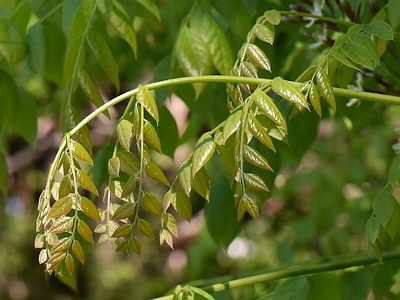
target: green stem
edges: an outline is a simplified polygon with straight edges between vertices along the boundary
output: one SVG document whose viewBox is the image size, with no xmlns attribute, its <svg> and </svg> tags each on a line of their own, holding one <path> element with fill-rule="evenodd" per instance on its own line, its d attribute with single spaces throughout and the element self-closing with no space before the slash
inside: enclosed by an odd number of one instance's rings
<svg viewBox="0 0 400 300">
<path fill-rule="evenodd" d="M 294 267 L 285 267 L 287 268 L 261 274 L 257 274 L 237 279 L 228 280 L 224 282 L 218 283 L 208 286 L 202 288 L 204 291 L 212 293 L 245 286 L 252 285 L 258 283 L 291 277 L 338 270 L 343 270 L 347 268 L 369 265 L 379 263 L 379 260 L 373 255 L 365 254 L 363 255 L 358 255 L 354 257 L 342 259 L 337 259 L 312 265 L 306 265 Z M 386 261 L 400 259 L 400 251 L 386 252 L 383 255 L 382 261 Z M 164 300 L 173 299 L 173 295 L 169 295 L 153 299 Z"/>
<path fill-rule="evenodd" d="M 255 85 L 262 84 L 260 83 L 268 84 L 272 83 L 272 79 L 253 78 L 245 77 L 231 76 L 213 75 L 209 75 L 207 76 L 200 76 L 176 78 L 148 84 L 146 87 L 151 90 L 178 85 L 203 82 L 235 83 L 239 84 L 240 83 Z M 361 100 L 400 105 L 400 97 L 388 95 L 337 88 L 333 88 L 335 95 L 338 96 L 350 98 L 356 98 Z M 75 134 L 84 126 L 104 111 L 120 102 L 136 95 L 138 88 L 135 88 L 114 98 L 97 109 L 87 116 L 70 131 L 71 137 Z M 298 82 L 288 81 L 297 87 L 303 83 Z"/>
<path fill-rule="evenodd" d="M 289 15 L 294 16 L 307 17 L 315 19 L 332 23 L 337 24 L 348 26 L 356 25 L 357 23 L 350 22 L 348 21 L 340 20 L 333 18 L 315 15 L 314 14 L 304 13 L 292 11 L 280 11 L 278 12 L 282 15 Z"/>
</svg>

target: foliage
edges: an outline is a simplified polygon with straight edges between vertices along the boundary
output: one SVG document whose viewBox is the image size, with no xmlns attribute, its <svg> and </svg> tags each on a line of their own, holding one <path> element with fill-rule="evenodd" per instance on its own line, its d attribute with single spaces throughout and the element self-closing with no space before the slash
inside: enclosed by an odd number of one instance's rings
<svg viewBox="0 0 400 300">
<path fill-rule="evenodd" d="M 365 299 L 370 292 L 377 297 L 398 297 L 394 283 L 379 282 L 379 272 L 397 273 L 385 264 L 367 269 L 366 265 L 400 258 L 400 254 L 383 251 L 396 247 L 400 216 L 396 192 L 399 179 L 399 158 L 394 159 L 389 168 L 389 179 L 385 183 L 385 174 L 394 155 L 383 149 L 393 137 L 387 134 L 398 124 L 392 104 L 398 104 L 399 78 L 397 38 L 400 17 L 394 13 L 399 6 L 399 0 L 363 2 L 314 1 L 312 7 L 306 4 L 288 6 L 286 1 L 207 1 L 157 2 L 152 0 L 10 1 L 0 5 L 0 77 L 0 86 L 3 108 L 0 112 L 1 144 L 4 149 L 15 132 L 32 145 L 36 137 L 39 92 L 31 86 L 47 87 L 44 113 L 56 111 L 63 135 L 38 202 L 35 247 L 39 249 L 39 262 L 49 274 L 54 274 L 75 289 L 77 265 L 86 263 L 90 244 L 108 242 L 114 244 L 117 252 L 132 251 L 139 255 L 148 252 L 146 238 L 174 248 L 180 235 L 180 219 L 190 221 L 203 208 L 214 245 L 231 246 L 241 230 L 260 242 L 275 246 L 280 264 L 274 265 L 267 259 L 267 266 L 280 269 L 237 279 L 228 278 L 223 286 L 214 283 L 179 286 L 166 299 L 218 298 L 218 293 L 228 288 L 248 286 L 253 299 Z M 102 114 L 112 122 L 117 108 L 118 119 L 115 123 L 115 132 L 106 143 L 94 146 L 92 122 Z M 185 131 L 181 135 L 164 99 L 173 96 L 181 98 L 190 111 Z M 281 265 L 317 256 L 327 259 L 334 254 L 348 254 L 338 263 L 311 262 L 309 267 L 287 268 Z M 377 257 L 354 258 L 351 253 L 366 250 L 361 246 L 352 244 L 352 238 L 359 239 L 364 228 L 369 247 Z M 166 166 L 181 145 L 192 148 L 175 170 Z M 0 156 L 0 191 L 7 192 L 6 160 Z M 204 254 L 195 254 L 196 242 L 188 253 L 205 261 L 213 246 L 201 248 Z M 305 154 L 317 156 L 316 166 L 302 172 L 301 165 L 307 167 Z M 272 223 L 266 236 L 251 232 L 263 223 Z M 150 63 L 154 71 L 153 84 L 141 77 Z M 358 144 L 358 135 L 371 137 L 366 150 Z M 138 78 L 140 83 L 132 90 L 123 85 Z M 355 292 L 353 282 L 370 282 Z M 325 141 L 323 130 L 334 124 Z M 95 109 L 86 115 L 88 99 Z M 243 297 L 241 292 L 229 294 L 225 297 Z M 198 267 L 198 273 L 205 273 L 204 267 Z M 340 269 L 339 273 L 320 273 Z M 346 267 L 361 267 L 349 272 Z M 113 98 L 122 89 L 129 90 Z M 364 154 L 367 165 L 358 156 Z M 316 41 L 312 45 L 306 34 Z M 260 222 L 254 224 L 247 215 Z M 300 163 L 298 172 L 292 171 Z"/>
</svg>

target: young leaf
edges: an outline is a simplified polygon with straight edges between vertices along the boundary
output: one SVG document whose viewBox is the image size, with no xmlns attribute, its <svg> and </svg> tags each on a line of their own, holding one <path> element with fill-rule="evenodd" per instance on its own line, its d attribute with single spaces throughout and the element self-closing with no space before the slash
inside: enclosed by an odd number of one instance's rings
<svg viewBox="0 0 400 300">
<path fill-rule="evenodd" d="M 58 191 L 58 197 L 56 200 L 60 199 L 61 198 L 66 197 L 69 193 L 73 192 L 73 189 L 70 178 L 69 176 L 64 176 L 60 184 Z M 53 189 L 54 191 L 54 188 Z"/>
<path fill-rule="evenodd" d="M 139 219 L 138 224 L 139 225 L 137 225 L 140 232 L 147 237 L 151 239 L 154 239 L 154 234 L 152 229 L 150 225 L 147 221 L 143 219 Z"/>
<path fill-rule="evenodd" d="M 146 86 L 140 85 L 139 84 L 138 91 L 136 97 L 137 101 L 145 108 L 147 112 L 151 115 L 158 125 L 159 121 L 159 114 L 158 110 L 157 105 L 153 96 Z"/>
<path fill-rule="evenodd" d="M 136 157 L 133 153 L 123 150 L 119 150 L 117 153 L 117 157 L 119 158 L 120 162 L 120 167 L 121 171 L 126 173 L 131 176 L 139 172 L 140 168 L 138 159 Z"/>
<path fill-rule="evenodd" d="M 145 124 L 143 128 L 143 133 L 145 141 L 155 150 L 161 154 L 162 152 L 161 147 L 161 143 L 157 133 L 155 129 L 151 123 L 146 120 L 145 119 Z"/>
<path fill-rule="evenodd" d="M 157 216 L 162 217 L 162 213 L 160 204 L 156 197 L 154 195 L 147 193 L 143 196 L 142 200 L 142 204 L 145 210 L 152 214 Z"/>
<path fill-rule="evenodd" d="M 205 168 L 201 168 L 195 175 L 193 178 L 192 186 L 195 191 L 201 196 L 208 201 L 209 201 L 210 191 L 210 181 L 209 177 Z"/>
<path fill-rule="evenodd" d="M 74 222 L 74 218 L 65 216 L 57 219 L 50 228 L 49 231 L 50 233 L 54 234 L 61 233 L 70 232 L 73 226 Z"/>
<path fill-rule="evenodd" d="M 393 203 L 393 211 L 388 222 L 385 227 L 385 231 L 389 234 L 392 239 L 393 240 L 395 236 L 399 229 L 400 225 L 400 207 L 399 203 L 395 200 Z"/>
<path fill-rule="evenodd" d="M 83 264 L 84 264 L 84 261 L 85 257 L 83 249 L 79 241 L 75 240 L 74 241 L 72 245 L 72 250 L 76 258 Z"/>
<path fill-rule="evenodd" d="M 114 220 L 118 220 L 128 218 L 132 216 L 134 214 L 136 205 L 135 203 L 128 202 L 130 203 L 124 203 L 120 206 L 118 208 L 115 212 L 111 219 Z"/>
<path fill-rule="evenodd" d="M 118 157 L 112 157 L 108 162 L 108 171 L 111 177 L 114 178 L 118 177 L 119 176 L 120 168 L 120 161 Z"/>
<path fill-rule="evenodd" d="M 39 264 L 43 264 L 47 261 L 48 257 L 48 250 L 46 249 L 42 249 L 39 254 L 38 259 Z"/>
<path fill-rule="evenodd" d="M 9 62 L 13 66 L 20 62 L 25 56 L 26 52 L 24 40 L 23 36 L 16 26 L 10 21 L 5 18 L 0 18 L 0 52 Z"/>
<path fill-rule="evenodd" d="M 157 18 L 160 23 L 161 21 L 159 10 L 156 3 L 155 4 L 154 0 L 135 0 L 142 5 L 148 10 Z M 140 250 L 138 254 L 140 255 Z"/>
<path fill-rule="evenodd" d="M 279 25 L 281 21 L 281 15 L 278 11 L 274 10 L 271 10 L 264 12 L 264 16 L 267 21 L 273 25 Z"/>
<path fill-rule="evenodd" d="M 263 25 L 265 24 L 256 24 L 255 26 L 254 24 L 252 31 L 257 37 L 259 39 L 272 45 L 273 45 L 274 40 L 275 36 L 275 27 L 271 24 Z"/>
<path fill-rule="evenodd" d="M 389 24 L 383 21 L 380 21 L 365 25 L 364 25 L 363 29 L 368 33 L 377 37 L 388 40 L 393 40 L 394 36 L 393 30 L 392 29 Z"/>
<path fill-rule="evenodd" d="M 118 66 L 109 47 L 107 43 L 95 28 L 91 27 L 87 36 L 86 35 L 86 40 L 94 56 L 99 64 L 116 88 L 118 93 L 120 87 Z"/>
<path fill-rule="evenodd" d="M 47 216 L 49 218 L 58 218 L 67 214 L 71 209 L 73 204 L 73 200 L 71 196 L 67 196 L 63 198 L 62 198 L 55 202 L 53 206 L 51 208 Z"/>
<path fill-rule="evenodd" d="M 174 249 L 173 244 L 173 240 L 171 234 L 165 229 L 161 229 L 160 232 L 160 236 L 159 234 L 160 240 L 160 244 L 161 246 L 164 242 L 164 241 L 169 245 L 171 249 Z"/>
<path fill-rule="evenodd" d="M 176 221 L 173 215 L 169 213 L 165 213 L 164 215 L 163 213 L 163 220 L 167 228 L 174 236 L 179 237 L 178 234 L 178 230 Z"/>
<path fill-rule="evenodd" d="M 216 146 L 215 142 L 212 137 L 209 133 L 204 133 L 199 139 L 196 144 L 193 154 L 192 161 L 192 176 L 195 176 L 198 171 L 208 162 L 214 153 L 215 151 Z"/>
<path fill-rule="evenodd" d="M 127 224 L 123 224 L 114 231 L 112 235 L 112 238 L 119 238 L 127 236 L 131 233 L 133 227 L 131 223 L 130 225 L 129 223 Z"/>
<path fill-rule="evenodd" d="M 82 160 L 91 165 L 93 165 L 93 161 L 91 156 L 87 150 L 78 142 L 74 140 L 70 140 L 70 149 L 69 149 L 73 155 L 77 158 Z"/>
<path fill-rule="evenodd" d="M 65 265 L 67 270 L 70 275 L 72 275 L 72 274 L 74 270 L 74 260 L 71 254 L 68 253 L 65 258 Z"/>
<path fill-rule="evenodd" d="M 309 109 L 307 101 L 302 93 L 295 87 L 292 84 L 285 80 L 280 77 L 276 77 L 272 82 L 272 90 L 277 94 L 283 98 L 289 101 L 294 103 L 295 105 Z"/>
<path fill-rule="evenodd" d="M 330 51 L 335 58 L 343 64 L 347 66 L 360 72 L 362 72 L 362 70 L 353 64 L 348 58 L 346 54 L 341 47 L 341 46 L 336 47 L 335 45 Z"/>
<path fill-rule="evenodd" d="M 321 107 L 320 97 L 317 86 L 316 87 L 314 83 L 310 83 L 309 94 L 309 98 L 312 105 L 312 106 L 317 113 L 320 117 L 322 116 L 322 112 Z"/>
<path fill-rule="evenodd" d="M 267 132 L 258 120 L 254 117 L 252 115 L 248 115 L 247 122 L 248 128 L 253 135 L 261 142 L 266 146 L 275 152 L 276 152 L 274 145 L 272 141 Z"/>
<path fill-rule="evenodd" d="M 188 195 L 190 193 L 192 186 L 191 165 L 187 164 L 182 164 L 179 170 L 178 176 L 179 182 L 183 191 Z"/>
<path fill-rule="evenodd" d="M 80 170 L 76 170 L 76 176 L 78 181 L 83 188 L 91 192 L 97 196 L 99 196 L 98 190 L 97 189 L 91 178 L 84 172 Z"/>
<path fill-rule="evenodd" d="M 115 251 L 118 252 L 126 251 L 127 250 L 129 246 L 129 241 L 127 240 L 122 241 L 116 248 Z"/>
<path fill-rule="evenodd" d="M 315 64 L 307 69 L 300 75 L 299 76 L 296 80 L 296 82 L 305 82 L 311 80 L 316 70 L 317 66 Z"/>
<path fill-rule="evenodd" d="M 235 108 L 235 109 L 229 116 L 226 120 L 223 128 L 222 137 L 222 143 L 225 144 L 225 143 L 230 136 L 240 127 L 242 119 L 243 106 L 242 105 Z"/>
<path fill-rule="evenodd" d="M 101 219 L 98 211 L 96 206 L 95 205 L 91 200 L 87 198 L 82 196 L 80 200 L 80 205 L 81 209 L 87 216 L 96 221 L 101 222 Z"/>
<path fill-rule="evenodd" d="M 244 145 L 244 156 L 247 161 L 252 164 L 258 167 L 268 170 L 273 171 L 267 160 L 257 151 L 251 147 L 247 145 Z"/>
<path fill-rule="evenodd" d="M 60 239 L 57 243 L 53 245 L 51 249 L 51 253 L 61 252 L 64 251 L 69 248 L 72 242 L 72 240 L 70 237 L 67 237 Z"/>
<path fill-rule="evenodd" d="M 169 186 L 169 183 L 167 179 L 162 171 L 154 162 L 150 161 L 146 161 L 145 166 L 145 171 L 148 176 L 153 179 L 160 182 L 161 183 L 166 185 Z"/>
<path fill-rule="evenodd" d="M 351 37 L 351 41 L 363 47 L 367 52 L 369 56 L 373 61 L 379 65 L 380 60 L 379 58 L 377 45 L 368 35 L 364 34 L 353 34 Z"/>
<path fill-rule="evenodd" d="M 333 108 L 335 110 L 336 110 L 336 106 L 335 97 L 331 83 L 327 75 L 323 69 L 319 68 L 317 71 L 316 76 L 317 86 L 320 93 L 325 99 Z"/>
<path fill-rule="evenodd" d="M 133 124 L 129 121 L 125 119 L 123 119 L 118 123 L 117 128 L 118 142 L 124 150 L 129 151 L 131 144 L 133 136 Z"/>
<path fill-rule="evenodd" d="M 259 216 L 259 209 L 256 203 L 251 199 L 247 197 L 246 198 L 246 209 L 249 214 L 256 220 L 258 220 Z"/>
<path fill-rule="evenodd" d="M 257 46 L 253 44 L 248 44 L 246 50 L 246 55 L 259 67 L 266 70 L 271 72 L 271 66 L 270 62 L 268 58 L 262 50 Z"/>
<path fill-rule="evenodd" d="M 244 174 L 244 180 L 246 185 L 251 188 L 255 190 L 262 191 L 269 191 L 269 190 L 262 178 L 255 174 L 247 173 Z"/>
<path fill-rule="evenodd" d="M 261 90 L 257 89 L 252 95 L 251 97 L 254 97 L 257 106 L 261 112 L 273 121 L 278 125 L 282 126 L 287 129 L 287 126 L 285 118 L 273 100 L 266 94 Z"/>
<path fill-rule="evenodd" d="M 252 62 L 241 62 L 240 67 L 240 73 L 243 77 L 244 76 L 252 78 L 256 78 L 258 77 L 258 73 L 257 68 Z"/>
<path fill-rule="evenodd" d="M 131 249 L 137 254 L 140 255 L 141 253 L 141 244 L 139 239 L 134 236 L 133 236 L 131 241 L 130 242 Z"/>
<path fill-rule="evenodd" d="M 130 177 L 124 186 L 122 190 L 122 192 L 120 196 L 121 198 L 125 198 L 135 190 L 136 186 L 136 183 L 137 177 L 135 174 L 131 176 Z"/>
<path fill-rule="evenodd" d="M 247 210 L 247 196 L 243 196 L 239 201 L 237 205 L 237 220 L 240 221 L 243 217 L 245 213 Z"/>
<path fill-rule="evenodd" d="M 110 17 L 109 19 L 110 23 L 115 30 L 120 36 L 122 38 L 129 44 L 133 51 L 135 55 L 136 58 L 137 54 L 137 41 L 136 34 L 128 19 L 126 15 L 119 10 L 117 9 L 113 9 L 110 13 Z"/>
<path fill-rule="evenodd" d="M 90 228 L 84 221 L 80 220 L 79 219 L 78 226 L 78 231 L 81 236 L 87 241 L 92 244 L 94 244 L 93 234 Z"/>
<path fill-rule="evenodd" d="M 174 208 L 177 212 L 181 216 L 188 221 L 190 221 L 192 216 L 192 207 L 190 199 L 185 193 L 179 190 L 174 190 L 173 194 L 172 203 L 172 204 Z"/>
</svg>

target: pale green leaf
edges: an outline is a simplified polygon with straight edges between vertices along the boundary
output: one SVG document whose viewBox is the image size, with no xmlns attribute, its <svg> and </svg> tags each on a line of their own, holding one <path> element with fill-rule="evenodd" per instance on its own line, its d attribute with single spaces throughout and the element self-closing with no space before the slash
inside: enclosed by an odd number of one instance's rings
<svg viewBox="0 0 400 300">
<path fill-rule="evenodd" d="M 312 106 L 317 113 L 321 118 L 322 115 L 322 111 L 321 106 L 320 97 L 317 86 L 313 83 L 310 83 L 309 94 L 309 98 L 312 105 Z"/>
<path fill-rule="evenodd" d="M 173 240 L 171 234 L 165 229 L 161 229 L 160 232 L 160 244 L 161 246 L 164 242 L 164 241 L 169 245 L 171 249 L 174 249 L 173 244 Z"/>
<path fill-rule="evenodd" d="M 140 85 L 139 84 L 138 91 L 136 97 L 137 100 L 146 110 L 153 118 L 156 122 L 158 125 L 159 121 L 159 114 L 156 102 L 152 94 L 148 89 L 146 86 Z"/>
<path fill-rule="evenodd" d="M 274 40 L 275 36 L 275 27 L 271 24 L 258 24 L 254 25 L 252 30 L 253 32 L 257 37 L 259 39 L 272 45 L 273 45 Z"/>
<path fill-rule="evenodd" d="M 351 68 L 359 71 L 362 72 L 362 70 L 360 69 L 351 62 L 340 46 L 334 46 L 331 50 L 332 55 L 339 61 L 343 64 Z"/>
<path fill-rule="evenodd" d="M 204 133 L 199 139 L 197 142 L 193 152 L 192 163 L 192 177 L 194 177 L 199 170 L 208 162 L 213 155 L 215 151 L 216 146 L 215 142 L 212 137 L 209 133 Z"/>
<path fill-rule="evenodd" d="M 351 41 L 363 47 L 367 52 L 369 56 L 375 63 L 379 64 L 380 60 L 378 53 L 378 50 L 377 45 L 371 38 L 371 37 L 365 34 L 353 34 L 351 37 Z"/>
<path fill-rule="evenodd" d="M 222 135 L 222 143 L 224 144 L 231 135 L 240 127 L 242 120 L 243 106 L 241 105 L 234 109 L 226 120 L 223 128 Z"/>
<path fill-rule="evenodd" d="M 187 286 L 187 288 L 195 294 L 199 295 L 203 298 L 207 300 L 215 300 L 215 298 L 205 291 L 199 288 L 192 286 Z M 194 297 L 197 299 L 197 298 L 195 295 Z"/>
<path fill-rule="evenodd" d="M 271 72 L 271 66 L 270 62 L 268 58 L 262 50 L 257 46 L 253 44 L 248 44 L 246 50 L 246 55 L 259 67 L 266 70 Z"/>
<path fill-rule="evenodd" d="M 270 10 L 265 12 L 264 11 L 264 16 L 266 20 L 270 23 L 274 25 L 279 25 L 281 21 L 281 15 L 278 11 L 274 10 Z"/>
<path fill-rule="evenodd" d="M 394 36 L 393 30 L 392 29 L 389 24 L 383 21 L 380 21 L 365 25 L 364 25 L 363 29 L 368 33 L 377 37 L 388 40 L 393 40 Z"/>
<path fill-rule="evenodd" d="M 240 65 L 240 75 L 243 76 L 253 78 L 257 78 L 258 76 L 258 71 L 256 66 L 251 62 L 242 62 Z"/>
<path fill-rule="evenodd" d="M 302 93 L 295 87 L 289 82 L 285 80 L 280 77 L 276 77 L 272 82 L 272 90 L 277 94 L 283 98 L 295 104 L 295 105 L 309 109 L 307 101 Z"/>
<path fill-rule="evenodd" d="M 114 178 L 118 177 L 119 176 L 120 168 L 120 159 L 117 157 L 112 157 L 108 162 L 108 171 L 111 177 Z"/>
<path fill-rule="evenodd" d="M 92 244 L 94 244 L 93 234 L 90 228 L 84 221 L 80 220 L 78 222 L 78 231 L 81 236 L 87 241 Z"/>
<path fill-rule="evenodd" d="M 91 178 L 84 172 L 80 170 L 76 170 L 76 176 L 79 183 L 83 188 L 89 191 L 94 194 L 94 195 L 99 196 L 98 190 L 97 189 Z"/>
<path fill-rule="evenodd" d="M 146 173 L 149 177 L 166 185 L 169 186 L 169 183 L 163 172 L 154 162 L 150 161 L 146 161 L 145 166 L 145 171 Z"/>
<path fill-rule="evenodd" d="M 113 9 L 110 13 L 110 16 L 109 21 L 112 26 L 114 29 L 119 35 L 122 38 L 129 44 L 133 51 L 135 55 L 136 58 L 137 54 L 137 41 L 136 34 L 127 16 L 117 9 Z"/>
<path fill-rule="evenodd" d="M 163 213 L 163 220 L 167 228 L 174 236 L 179 237 L 178 234 L 178 230 L 177 223 L 173 215 L 169 213 L 165 213 L 164 215 Z"/>
<path fill-rule="evenodd" d="M 117 153 L 117 157 L 119 158 L 120 162 L 120 169 L 121 171 L 126 173 L 131 176 L 139 172 L 140 168 L 138 159 L 136 157 L 133 153 L 123 150 L 119 150 Z"/>
<path fill-rule="evenodd" d="M 154 195 L 147 193 L 145 193 L 142 199 L 142 204 L 144 209 L 150 213 L 157 216 L 162 217 L 162 213 L 160 204 L 158 200 Z"/>
<path fill-rule="evenodd" d="M 101 222 L 101 219 L 98 211 L 96 206 L 95 205 L 91 200 L 87 198 L 82 196 L 80 200 L 80 206 L 82 211 L 89 217 L 94 220 Z"/>
<path fill-rule="evenodd" d="M 247 197 L 246 202 L 246 209 L 250 216 L 256 220 L 260 219 L 259 218 L 259 209 L 256 203 L 251 199 Z"/>
<path fill-rule="evenodd" d="M 154 127 L 149 121 L 145 120 L 145 123 L 143 127 L 143 136 L 148 145 L 161 154 L 162 152 L 161 147 L 161 143 L 158 135 Z"/>
<path fill-rule="evenodd" d="M 127 250 L 129 246 L 129 241 L 127 240 L 122 241 L 116 248 L 115 251 L 118 252 L 126 251 Z"/>
<path fill-rule="evenodd" d="M 127 151 L 130 149 L 133 136 L 133 125 L 131 122 L 126 119 L 123 119 L 118 123 L 117 128 L 118 141 L 122 148 Z"/>
<path fill-rule="evenodd" d="M 68 196 L 64 197 L 55 202 L 51 208 L 47 216 L 49 218 L 58 218 L 65 215 L 72 209 L 73 201 L 72 197 L 71 196 Z"/>
<path fill-rule="evenodd" d="M 373 60 L 366 49 L 362 46 L 358 44 L 351 42 L 341 43 L 341 48 L 346 55 L 350 59 L 356 63 L 361 65 L 370 69 L 373 69 L 374 65 L 374 61 Z"/>
<path fill-rule="evenodd" d="M 372 218 L 369 218 L 366 224 L 365 233 L 368 240 L 371 244 L 374 244 L 378 236 L 380 229 L 381 226 L 379 221 L 378 218 L 374 217 L 370 217 Z"/>
<path fill-rule="evenodd" d="M 120 206 L 118 208 L 115 212 L 112 217 L 112 220 L 118 220 L 127 218 L 131 217 L 134 213 L 135 212 L 136 204 L 135 203 L 127 202 L 129 203 L 124 203 Z"/>
<path fill-rule="evenodd" d="M 70 140 L 69 146 L 71 147 L 69 149 L 73 155 L 77 158 L 91 165 L 93 165 L 93 161 L 91 156 L 87 150 L 78 142 L 74 140 Z"/>
<path fill-rule="evenodd" d="M 137 225 L 140 232 L 147 237 L 151 239 L 154 239 L 154 234 L 152 229 L 150 225 L 147 221 L 143 219 L 139 219 L 138 223 Z"/>
<path fill-rule="evenodd" d="M 253 148 L 247 145 L 243 145 L 244 149 L 244 156 L 247 161 L 252 164 L 258 167 L 268 170 L 273 171 L 267 160 L 257 151 Z"/>
</svg>

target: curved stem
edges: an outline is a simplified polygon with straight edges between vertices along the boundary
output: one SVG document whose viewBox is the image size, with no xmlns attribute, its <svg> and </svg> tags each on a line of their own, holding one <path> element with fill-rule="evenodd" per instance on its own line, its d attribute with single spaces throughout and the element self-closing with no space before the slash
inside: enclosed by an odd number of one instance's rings
<svg viewBox="0 0 400 300">
<path fill-rule="evenodd" d="M 355 257 L 334 260 L 311 265 L 294 266 L 288 267 L 274 271 L 251 275 L 246 277 L 228 280 L 223 282 L 207 286 L 202 288 L 204 291 L 213 293 L 254 284 L 269 281 L 303 275 L 339 270 L 343 270 L 347 268 L 374 264 L 380 261 L 373 255 L 366 254 L 364 255 L 358 255 Z M 386 261 L 400 259 L 400 251 L 386 252 L 383 255 L 382 261 Z M 173 295 L 169 295 L 157 298 L 153 298 L 159 300 L 166 300 L 173 299 Z"/>
</svg>

